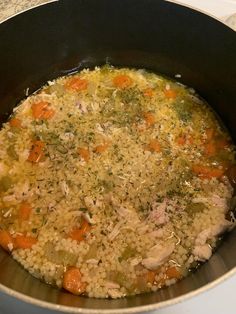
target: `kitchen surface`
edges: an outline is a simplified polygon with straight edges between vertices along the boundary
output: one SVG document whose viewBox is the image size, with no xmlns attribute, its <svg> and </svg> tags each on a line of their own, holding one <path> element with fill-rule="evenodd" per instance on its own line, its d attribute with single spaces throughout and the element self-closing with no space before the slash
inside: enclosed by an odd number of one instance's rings
<svg viewBox="0 0 236 314">
<path fill-rule="evenodd" d="M 186 314 L 209 313 L 219 314 L 223 313 L 228 314 L 232 314 L 236 313 L 236 300 L 235 296 L 236 282 L 236 274 L 216 287 L 213 287 L 203 294 L 193 297 L 173 306 L 163 309 L 158 310 L 156 313 L 161 314 Z M 200 9 L 204 12 L 216 17 L 228 25 L 236 31 L 236 0 L 182 0 L 180 1 L 171 1 L 178 3 Z M 39 0 L 0 0 L 0 21 L 27 9 L 51 1 Z M 10 298 L 7 296 L 0 294 L 0 314 L 9 314 L 28 313 L 28 308 L 25 304 Z M 35 309 L 31 313 L 42 314 L 49 314 L 55 312 L 47 312 Z M 7 304 L 11 304 L 11 311 L 8 311 Z"/>
</svg>

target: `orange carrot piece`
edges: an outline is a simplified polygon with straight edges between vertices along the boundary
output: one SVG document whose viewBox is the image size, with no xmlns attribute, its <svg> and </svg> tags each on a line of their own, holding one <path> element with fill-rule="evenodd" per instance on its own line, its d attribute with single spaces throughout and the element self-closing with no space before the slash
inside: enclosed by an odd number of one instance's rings
<svg viewBox="0 0 236 314">
<path fill-rule="evenodd" d="M 22 121 L 18 118 L 12 118 L 9 122 L 10 126 L 12 127 L 21 128 L 22 126 Z"/>
<path fill-rule="evenodd" d="M 154 96 L 154 90 L 151 88 L 145 88 L 147 89 L 143 90 L 143 94 L 145 97 L 149 97 L 150 98 Z"/>
<path fill-rule="evenodd" d="M 151 113 L 151 112 L 147 112 L 143 114 L 143 116 L 147 125 L 147 126 L 151 126 L 155 124 L 155 118 L 154 114 Z"/>
<path fill-rule="evenodd" d="M 29 155 L 27 160 L 31 162 L 37 163 L 41 161 L 44 157 L 44 151 L 45 143 L 39 140 L 37 140 L 33 142 Z"/>
<path fill-rule="evenodd" d="M 194 139 L 192 135 L 189 135 L 188 138 L 188 142 L 189 144 L 193 144 L 194 143 Z"/>
<path fill-rule="evenodd" d="M 4 230 L 0 230 L 0 246 L 5 250 L 9 252 L 11 252 L 15 247 L 14 239 L 8 231 Z"/>
<path fill-rule="evenodd" d="M 69 267 L 64 274 L 63 279 L 63 284 L 62 284 L 64 289 L 76 295 L 80 295 L 85 292 L 86 287 L 86 283 L 81 281 L 82 277 L 80 270 L 76 267 Z"/>
<path fill-rule="evenodd" d="M 216 147 L 214 142 L 213 141 L 209 141 L 211 142 L 206 143 L 204 147 L 204 154 L 209 157 L 214 156 L 216 153 Z"/>
<path fill-rule="evenodd" d="M 94 148 L 94 152 L 96 153 L 100 153 L 100 154 L 106 151 L 109 145 L 109 143 L 106 143 L 99 145 Z"/>
<path fill-rule="evenodd" d="M 31 205 L 27 202 L 22 202 L 19 208 L 19 218 L 22 222 L 23 221 L 29 220 L 32 210 L 32 209 Z"/>
<path fill-rule="evenodd" d="M 16 249 L 28 249 L 32 248 L 33 245 L 37 243 L 37 239 L 34 237 L 23 235 L 17 235 L 15 238 L 15 245 Z"/>
<path fill-rule="evenodd" d="M 179 146 L 180 144 L 181 146 L 186 144 L 186 136 L 184 135 L 180 135 L 176 140 L 176 141 Z"/>
<path fill-rule="evenodd" d="M 166 274 L 168 278 L 168 279 L 172 279 L 172 278 L 176 279 L 180 279 L 182 277 L 181 274 L 178 269 L 174 266 L 168 268 L 167 267 Z"/>
<path fill-rule="evenodd" d="M 86 148 L 79 147 L 78 150 L 78 154 L 87 162 L 89 161 L 90 157 L 90 153 L 88 149 Z"/>
<path fill-rule="evenodd" d="M 73 77 L 69 79 L 68 79 L 65 85 L 66 88 L 70 90 L 77 91 L 82 91 L 87 89 L 88 85 L 88 81 L 85 79 L 83 79 L 79 77 Z"/>
<path fill-rule="evenodd" d="M 149 283 L 154 284 L 155 280 L 156 272 L 152 271 L 148 271 L 146 274 L 146 282 Z"/>
<path fill-rule="evenodd" d="M 32 114 L 35 119 L 43 119 L 47 120 L 53 117 L 55 113 L 56 112 L 52 109 L 50 107 L 49 103 L 45 101 L 39 101 L 41 102 L 33 103 L 31 107 L 32 111 Z"/>
<path fill-rule="evenodd" d="M 161 151 L 161 147 L 159 142 L 155 139 L 152 139 L 149 144 L 145 147 L 145 150 L 148 150 L 152 152 L 159 152 Z"/>
<path fill-rule="evenodd" d="M 212 168 L 207 166 L 198 165 L 194 165 L 191 170 L 201 178 L 204 179 L 210 179 L 216 177 L 214 178 L 219 178 L 224 174 L 225 170 L 223 169 L 216 168 Z"/>
<path fill-rule="evenodd" d="M 207 141 L 209 141 L 213 139 L 215 132 L 216 131 L 212 128 L 207 128 L 205 132 L 206 134 Z"/>
<path fill-rule="evenodd" d="M 80 228 L 76 228 L 71 231 L 67 236 L 73 240 L 77 240 L 75 241 L 80 242 L 84 240 L 85 239 L 85 235 L 91 230 L 91 225 L 85 220 L 83 220 Z"/>
<path fill-rule="evenodd" d="M 133 81 L 129 76 L 124 74 L 122 74 L 115 76 L 113 79 L 113 85 L 117 87 L 117 88 L 124 89 L 130 87 L 132 85 Z"/>
<path fill-rule="evenodd" d="M 175 99 L 177 96 L 177 94 L 175 90 L 171 89 L 165 89 L 164 92 L 165 97 L 168 99 Z"/>
</svg>

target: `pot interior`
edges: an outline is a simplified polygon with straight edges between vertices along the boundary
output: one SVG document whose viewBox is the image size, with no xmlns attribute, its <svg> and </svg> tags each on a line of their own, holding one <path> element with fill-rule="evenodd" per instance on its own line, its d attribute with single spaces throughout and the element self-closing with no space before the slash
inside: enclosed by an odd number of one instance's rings
<svg viewBox="0 0 236 314">
<path fill-rule="evenodd" d="M 195 88 L 200 95 L 205 98 L 221 118 L 236 141 L 236 33 L 219 22 L 203 14 L 181 6 L 159 0 L 128 0 L 124 1 L 94 0 L 64 0 L 41 6 L 16 16 L 0 25 L 0 40 L 1 44 L 0 59 L 0 105 L 0 117 L 3 122 L 17 103 L 24 98 L 27 88 L 30 94 L 49 80 L 86 67 L 92 67 L 108 63 L 115 66 L 123 66 L 143 68 L 174 78 L 176 74 L 181 74 L 179 81 Z M 74 296 L 47 285 L 32 277 L 4 252 L 0 250 L 0 284 L 39 300 L 59 305 L 90 309 L 119 309 L 123 314 L 125 308 L 137 307 L 151 305 L 175 298 L 200 288 L 224 275 L 236 266 L 236 229 L 225 236 L 219 248 L 208 262 L 180 282 L 157 292 L 116 300 L 103 300 Z"/>
</svg>

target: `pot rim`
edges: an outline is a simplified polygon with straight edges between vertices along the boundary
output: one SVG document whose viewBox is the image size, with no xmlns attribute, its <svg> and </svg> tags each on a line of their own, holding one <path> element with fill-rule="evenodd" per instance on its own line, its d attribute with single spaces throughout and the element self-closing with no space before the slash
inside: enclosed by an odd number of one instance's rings
<svg viewBox="0 0 236 314">
<path fill-rule="evenodd" d="M 9 288 L 4 285 L 0 283 L 0 291 L 8 295 L 26 303 L 46 309 L 51 310 L 55 310 L 62 313 L 72 313 L 79 314 L 77 313 L 90 314 L 132 314 L 148 312 L 164 308 L 183 302 L 200 294 L 214 288 L 236 274 L 236 266 L 223 275 L 211 282 L 195 290 L 174 298 L 164 301 L 147 305 L 136 306 L 127 308 L 107 309 L 89 309 L 63 305 L 56 304 L 41 300 L 35 298 Z M 192 6 L 188 4 L 180 3 L 176 0 L 163 0 L 177 5 L 182 6 L 206 15 L 223 24 L 230 29 L 233 30 L 229 25 L 219 18 L 201 9 Z M 59 0 L 48 0 L 47 2 L 41 3 L 16 13 L 0 21 L 0 25 L 3 23 L 16 16 L 23 13 L 38 7 L 49 4 L 55 2 L 59 2 Z"/>
<path fill-rule="evenodd" d="M 222 283 L 231 277 L 236 274 L 236 266 L 229 271 L 225 274 L 221 276 L 217 279 L 193 291 L 187 293 L 178 297 L 173 298 L 169 300 L 151 304 L 126 308 L 110 309 L 89 309 L 55 304 L 44 301 L 31 297 L 0 284 L 0 292 L 3 292 L 8 295 L 26 303 L 46 309 L 51 310 L 55 310 L 62 313 L 74 313 L 76 314 L 80 313 L 87 314 L 132 314 L 148 312 L 168 307 L 185 301 L 211 289 Z"/>
</svg>

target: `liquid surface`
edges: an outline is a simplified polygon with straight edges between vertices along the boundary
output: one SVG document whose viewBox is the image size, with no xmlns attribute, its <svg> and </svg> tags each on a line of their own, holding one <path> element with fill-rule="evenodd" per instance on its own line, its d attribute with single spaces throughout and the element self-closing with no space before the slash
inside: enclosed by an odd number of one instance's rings
<svg viewBox="0 0 236 314">
<path fill-rule="evenodd" d="M 49 83 L 36 93 L 30 96 L 16 107 L 9 121 L 5 123 L 0 133 L 0 245 L 32 274 L 50 284 L 55 285 L 77 295 L 101 298 L 117 298 L 149 291 L 155 291 L 166 285 L 170 285 L 188 274 L 189 269 L 210 258 L 220 235 L 233 226 L 226 218 L 233 192 L 227 172 L 235 162 L 235 153 L 229 134 L 224 130 L 207 104 L 198 97 L 192 89 L 143 70 L 121 69 L 105 66 L 91 71 L 86 70 L 74 75 L 60 78 Z"/>
</svg>

